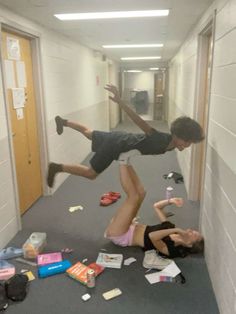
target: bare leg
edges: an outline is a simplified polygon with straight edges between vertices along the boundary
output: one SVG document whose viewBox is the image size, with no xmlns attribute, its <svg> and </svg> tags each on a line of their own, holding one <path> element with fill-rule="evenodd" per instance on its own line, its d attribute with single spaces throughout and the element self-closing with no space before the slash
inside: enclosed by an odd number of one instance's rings
<svg viewBox="0 0 236 314">
<path fill-rule="evenodd" d="M 67 121 L 66 126 L 71 128 L 81 133 L 87 138 L 91 140 L 92 138 L 92 130 L 81 124 L 70 121 Z"/>
<path fill-rule="evenodd" d="M 64 119 L 63 120 L 60 116 L 56 116 L 55 119 L 56 124 L 56 128 L 57 132 L 59 135 L 63 133 L 63 131 L 64 127 L 68 127 L 80 132 L 82 134 L 87 138 L 91 140 L 92 138 L 92 130 L 81 124 Z"/>
<path fill-rule="evenodd" d="M 70 174 L 84 177 L 91 180 L 95 179 L 98 175 L 91 167 L 85 166 L 80 164 L 74 165 L 68 165 L 63 164 L 62 167 L 62 172 L 65 172 Z"/>
<path fill-rule="evenodd" d="M 141 189 L 141 184 L 139 180 L 140 186 L 136 186 L 137 175 L 131 165 L 120 165 L 120 176 L 121 184 L 127 196 L 125 201 L 115 214 L 108 227 L 105 233 L 109 236 L 117 236 L 122 234 L 126 232 L 131 224 L 133 219 L 137 214 L 143 199 L 145 195 L 144 188 Z M 142 190 L 144 192 L 139 192 Z"/>
<path fill-rule="evenodd" d="M 93 180 L 99 175 L 90 167 L 88 167 L 80 164 L 76 165 L 69 165 L 53 163 L 50 163 L 48 169 L 47 182 L 49 187 L 53 187 L 54 183 L 55 177 L 58 173 L 64 172 L 75 175 L 84 177 L 91 180 Z"/>
</svg>

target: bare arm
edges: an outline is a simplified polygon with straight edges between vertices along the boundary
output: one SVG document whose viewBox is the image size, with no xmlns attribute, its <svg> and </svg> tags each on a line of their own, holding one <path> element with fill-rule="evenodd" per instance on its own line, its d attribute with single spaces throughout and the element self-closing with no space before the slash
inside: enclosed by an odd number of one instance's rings
<svg viewBox="0 0 236 314">
<path fill-rule="evenodd" d="M 183 229 L 177 228 L 172 228 L 170 229 L 165 229 L 151 232 L 149 235 L 150 238 L 153 244 L 157 250 L 166 255 L 170 255 L 169 254 L 168 248 L 166 244 L 162 239 L 172 234 L 180 234 L 182 235 L 186 233 Z"/>
<path fill-rule="evenodd" d="M 154 203 L 153 208 L 154 206 L 155 211 L 161 222 L 163 222 L 167 221 L 167 218 L 163 210 L 167 205 L 171 205 L 174 204 L 178 207 L 181 207 L 183 204 L 183 199 L 181 198 L 172 198 L 169 200 L 164 200 Z"/>
<path fill-rule="evenodd" d="M 154 231 L 149 234 L 150 239 L 154 241 L 162 240 L 164 238 L 172 234 L 179 234 L 184 235 L 186 233 L 185 230 L 184 230 L 180 228 L 172 228 L 170 229 L 166 229 Z"/>
<path fill-rule="evenodd" d="M 113 96 L 109 96 L 110 99 L 118 104 L 122 110 L 124 110 L 126 113 L 130 118 L 145 134 L 149 135 L 151 134 L 153 130 L 152 127 L 137 114 L 128 106 L 126 105 L 120 97 L 118 90 L 114 85 L 110 85 L 108 83 L 105 87 L 106 91 L 107 90 L 113 94 Z"/>
</svg>

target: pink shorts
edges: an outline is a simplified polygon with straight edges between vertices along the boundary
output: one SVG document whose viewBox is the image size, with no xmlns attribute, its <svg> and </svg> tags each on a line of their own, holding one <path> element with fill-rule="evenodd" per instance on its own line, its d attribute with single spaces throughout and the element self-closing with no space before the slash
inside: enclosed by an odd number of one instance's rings
<svg viewBox="0 0 236 314">
<path fill-rule="evenodd" d="M 133 236 L 135 228 L 135 225 L 130 225 L 130 226 L 127 232 L 122 235 L 118 236 L 113 236 L 109 237 L 105 235 L 107 234 L 103 235 L 106 236 L 104 237 L 110 240 L 115 244 L 124 247 L 133 245 L 132 244 Z"/>
</svg>

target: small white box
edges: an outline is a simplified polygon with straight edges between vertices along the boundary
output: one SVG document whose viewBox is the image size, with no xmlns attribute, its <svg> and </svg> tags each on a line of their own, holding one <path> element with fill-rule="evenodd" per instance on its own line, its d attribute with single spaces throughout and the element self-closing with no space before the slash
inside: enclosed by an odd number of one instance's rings
<svg viewBox="0 0 236 314">
<path fill-rule="evenodd" d="M 83 300 L 86 301 L 90 299 L 91 297 L 91 295 L 87 293 L 88 294 L 84 294 L 82 297 Z"/>
<path fill-rule="evenodd" d="M 105 300 L 109 300 L 118 296 L 122 294 L 121 290 L 118 288 L 114 288 L 116 289 L 113 289 L 104 293 L 103 292 L 103 296 Z"/>
</svg>

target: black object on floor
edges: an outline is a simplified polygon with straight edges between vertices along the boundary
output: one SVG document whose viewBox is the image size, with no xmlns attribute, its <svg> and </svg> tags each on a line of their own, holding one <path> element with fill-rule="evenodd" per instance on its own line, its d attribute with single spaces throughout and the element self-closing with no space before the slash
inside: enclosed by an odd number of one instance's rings
<svg viewBox="0 0 236 314">
<path fill-rule="evenodd" d="M 167 174 L 164 174 L 163 177 L 165 179 L 172 179 L 174 180 L 176 184 L 183 183 L 184 183 L 184 179 L 182 175 L 180 173 L 174 172 L 173 171 Z"/>
</svg>

